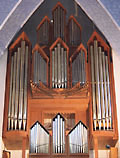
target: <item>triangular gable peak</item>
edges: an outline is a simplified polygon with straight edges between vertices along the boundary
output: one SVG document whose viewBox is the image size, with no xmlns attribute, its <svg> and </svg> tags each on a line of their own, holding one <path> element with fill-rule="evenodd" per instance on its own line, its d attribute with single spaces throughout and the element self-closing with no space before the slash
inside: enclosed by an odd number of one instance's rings
<svg viewBox="0 0 120 158">
<path fill-rule="evenodd" d="M 21 34 L 9 48 L 10 52 L 18 46 L 22 40 L 26 41 L 29 45 L 30 47 L 31 45 L 31 43 L 28 37 L 25 32 L 22 32 Z"/>
<path fill-rule="evenodd" d="M 69 48 L 66 44 L 62 39 L 58 37 L 56 41 L 54 42 L 50 48 L 50 50 L 51 52 L 53 48 L 54 49 L 55 46 L 59 43 L 65 48 L 67 49 L 67 52 L 69 52 Z"/>
<path fill-rule="evenodd" d="M 58 2 L 52 10 L 52 14 L 58 7 L 61 7 L 64 11 L 66 14 L 66 10 L 63 5 L 59 2 Z"/>
<path fill-rule="evenodd" d="M 45 16 L 37 27 L 37 31 L 38 31 L 43 23 L 47 20 L 49 24 L 50 22 L 50 18 L 49 20 L 48 16 Z"/>
<path fill-rule="evenodd" d="M 38 121 L 37 121 L 31 126 L 30 130 L 31 129 L 38 123 L 49 135 L 49 133 L 45 127 Z"/>
<path fill-rule="evenodd" d="M 105 49 L 103 50 L 109 52 L 109 47 L 106 43 L 96 31 L 94 31 L 87 43 L 88 47 L 90 44 L 93 44 L 93 41 L 96 40 L 98 41 L 99 45 L 100 45 Z"/>
<path fill-rule="evenodd" d="M 69 18 L 68 23 L 69 24 L 72 19 L 77 25 L 80 29 L 81 32 L 82 28 L 81 26 L 73 15 L 72 14 Z"/>
</svg>

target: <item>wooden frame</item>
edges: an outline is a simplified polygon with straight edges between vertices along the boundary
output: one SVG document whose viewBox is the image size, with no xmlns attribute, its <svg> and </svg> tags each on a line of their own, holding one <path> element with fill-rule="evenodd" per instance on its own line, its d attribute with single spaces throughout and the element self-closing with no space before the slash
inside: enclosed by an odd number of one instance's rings
<svg viewBox="0 0 120 158">
<path fill-rule="evenodd" d="M 87 56 L 87 51 L 83 45 L 82 42 L 77 48 L 73 54 L 71 55 L 70 60 L 70 70 L 71 70 L 70 74 L 70 78 L 71 88 L 72 86 L 72 63 L 74 59 L 80 51 L 81 50 L 83 50 L 85 55 L 85 67 L 86 73 L 85 71 L 86 75 L 86 83 L 87 83 L 89 79 L 88 74 L 88 69 Z M 75 84 L 75 86 L 76 86 L 76 85 Z"/>
<path fill-rule="evenodd" d="M 57 39 L 52 45 L 50 48 L 50 88 L 52 88 L 52 49 L 54 49 L 54 47 L 58 44 L 56 43 L 61 43 L 61 44 L 65 49 L 66 47 L 67 53 L 67 76 L 68 80 L 67 85 L 69 89 L 69 59 L 68 61 L 69 53 L 69 49 L 65 42 L 60 38 L 57 38 Z"/>
<path fill-rule="evenodd" d="M 47 78 L 47 88 L 49 84 L 48 80 L 49 82 L 49 70 L 48 66 L 49 62 L 49 58 L 48 57 L 42 48 L 37 44 L 36 44 L 32 51 L 32 67 L 31 80 L 33 80 L 34 68 L 34 59 L 33 61 L 34 57 L 34 52 L 37 51 L 39 52 L 46 62 L 47 66 L 47 71 L 46 69 L 47 76 L 46 74 Z M 41 83 L 42 85 L 42 82 Z"/>
</svg>

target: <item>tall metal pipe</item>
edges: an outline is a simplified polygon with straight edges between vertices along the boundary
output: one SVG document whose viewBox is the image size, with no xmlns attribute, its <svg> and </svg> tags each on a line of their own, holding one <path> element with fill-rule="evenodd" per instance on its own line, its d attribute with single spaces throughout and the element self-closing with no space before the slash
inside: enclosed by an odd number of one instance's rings
<svg viewBox="0 0 120 158">
<path fill-rule="evenodd" d="M 25 59 L 25 69 L 24 82 L 24 102 L 23 115 L 23 130 L 26 130 L 26 126 L 27 116 L 27 88 L 28 74 L 28 55 L 29 51 L 28 53 L 29 49 L 28 51 L 28 46 L 26 46 Z"/>
<path fill-rule="evenodd" d="M 112 114 L 111 105 L 111 101 L 110 88 L 109 74 L 108 63 L 108 56 L 105 56 L 106 70 L 106 76 L 107 86 L 107 90 L 108 102 L 108 106 L 109 116 L 108 120 L 109 118 L 110 126 L 108 127 L 112 128 Z"/>
<path fill-rule="evenodd" d="M 58 63 L 57 58 L 57 53 L 58 55 L 57 51 L 58 52 L 57 48 L 55 48 L 55 88 L 57 88 L 57 75 L 58 71 L 57 73 L 58 64 L 56 63 Z"/>
<path fill-rule="evenodd" d="M 102 56 L 101 47 L 98 48 L 99 54 L 99 67 L 100 81 L 100 93 L 101 101 L 102 115 L 103 128 L 105 131 L 105 108 L 104 95 L 104 89 L 103 85 L 104 87 L 103 80 L 103 69 L 102 60 Z"/>
<path fill-rule="evenodd" d="M 103 68 L 103 75 L 104 87 L 104 91 L 105 105 L 105 117 L 107 126 L 107 130 L 109 126 L 108 111 L 108 102 L 107 89 L 106 77 L 106 73 L 105 62 L 105 56 L 104 52 L 102 52 L 102 56 Z"/>
<path fill-rule="evenodd" d="M 13 55 L 11 58 L 11 66 L 10 79 L 10 86 L 9 95 L 9 99 L 8 112 L 8 130 L 10 130 L 11 114 L 12 104 L 12 92 L 13 78 L 13 72 L 14 74 L 13 70 L 14 72 L 13 67 Z"/>
<path fill-rule="evenodd" d="M 64 56 L 65 68 L 65 88 L 67 88 L 67 52 L 68 51 L 64 50 Z"/>
<path fill-rule="evenodd" d="M 55 68 L 54 70 L 55 64 L 55 51 L 53 49 L 52 54 L 52 86 L 54 89 L 55 81 L 55 74 L 54 76 L 55 72 Z"/>
<path fill-rule="evenodd" d="M 101 108 L 100 97 L 100 93 L 99 78 L 99 72 L 98 57 L 98 44 L 97 40 L 94 40 L 94 55 L 95 59 L 94 57 L 95 63 L 95 74 L 96 88 L 96 100 L 97 112 L 97 116 L 98 120 L 99 130 L 101 130 Z"/>
<path fill-rule="evenodd" d="M 57 69 L 58 73 L 58 87 L 61 88 L 61 51 L 60 44 L 59 42 L 57 46 L 58 52 L 57 51 L 58 55 L 57 53 L 58 61 L 58 71 Z"/>
<path fill-rule="evenodd" d="M 97 120 L 96 111 L 96 105 L 95 98 L 96 100 L 95 95 L 95 78 L 94 74 L 95 76 L 94 68 L 94 64 L 93 51 L 93 47 L 91 44 L 90 48 L 90 52 L 91 64 L 91 76 L 92 86 L 91 84 L 92 88 L 92 98 L 93 112 L 93 117 L 94 129 L 96 130 L 97 121 L 96 118 Z"/>
<path fill-rule="evenodd" d="M 14 122 L 15 120 L 15 131 L 17 129 L 18 117 L 18 109 L 19 101 L 18 103 L 19 99 L 19 89 L 20 75 L 20 54 L 21 48 L 18 48 L 17 55 L 17 59 L 16 72 L 16 90 L 15 95 L 16 93 L 15 104 L 15 117 L 14 115 L 15 119 Z"/>
<path fill-rule="evenodd" d="M 20 73 L 20 92 L 19 103 L 19 107 L 18 122 L 19 130 L 23 129 L 22 128 L 22 121 L 23 107 L 23 92 L 24 78 L 24 62 L 25 48 L 25 41 L 22 41 L 21 44 L 21 58 Z"/>
<path fill-rule="evenodd" d="M 14 127 L 14 114 L 15 106 L 15 102 L 16 92 L 15 94 L 16 88 L 16 57 L 17 55 L 15 51 L 13 59 L 13 83 L 12 96 L 12 103 L 11 116 L 11 127 L 12 131 Z"/>
</svg>

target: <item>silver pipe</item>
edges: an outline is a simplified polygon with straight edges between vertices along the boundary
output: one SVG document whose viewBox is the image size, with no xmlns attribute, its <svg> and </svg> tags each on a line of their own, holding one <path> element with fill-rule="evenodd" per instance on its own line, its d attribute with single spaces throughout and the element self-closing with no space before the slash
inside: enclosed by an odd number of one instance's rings
<svg viewBox="0 0 120 158">
<path fill-rule="evenodd" d="M 47 74 L 46 69 L 46 62 L 43 57 L 44 69 L 44 83 L 46 86 L 46 72 Z"/>
<path fill-rule="evenodd" d="M 97 112 L 97 116 L 98 120 L 99 130 L 101 130 L 101 108 L 100 97 L 100 93 L 99 78 L 99 72 L 98 57 L 98 44 L 97 40 L 94 40 L 94 55 L 95 59 L 94 57 L 95 63 L 95 72 L 96 86 L 96 100 Z"/>
<path fill-rule="evenodd" d="M 60 118 L 60 128 L 61 126 L 60 131 L 60 136 L 61 134 L 60 139 L 60 153 L 63 153 L 63 120 L 64 119 Z"/>
<path fill-rule="evenodd" d="M 85 62 L 85 55 L 84 51 L 82 51 L 83 55 L 83 85 L 86 81 L 86 75 Z"/>
<path fill-rule="evenodd" d="M 103 128 L 105 131 L 105 108 L 104 95 L 104 89 L 103 85 L 104 87 L 103 82 L 103 73 L 102 60 L 102 56 L 101 47 L 98 48 L 99 54 L 99 64 L 100 68 L 99 66 L 100 81 L 100 91 L 101 101 L 102 115 Z"/>
<path fill-rule="evenodd" d="M 28 48 L 29 50 L 28 46 L 26 46 L 25 59 L 25 69 L 24 82 L 24 102 L 23 115 L 23 129 L 26 130 L 26 126 L 27 116 L 27 88 L 28 74 Z"/>
<path fill-rule="evenodd" d="M 56 129 L 56 139 L 55 137 L 56 143 L 56 150 L 55 150 L 57 154 L 58 152 L 58 127 L 57 122 L 57 118 L 55 119 Z"/>
<path fill-rule="evenodd" d="M 64 77 L 65 79 L 64 74 L 64 65 L 65 67 L 64 60 L 64 48 L 62 46 L 61 51 L 61 71 L 62 75 L 61 73 L 62 78 L 61 76 L 62 80 L 62 88 L 64 88 Z"/>
<path fill-rule="evenodd" d="M 55 63 L 54 64 L 55 60 L 55 52 L 56 51 L 52 50 L 52 86 L 54 89 L 55 79 L 54 71 L 55 69 L 54 70 L 55 65 L 54 67 Z"/>
<path fill-rule="evenodd" d="M 58 138 L 57 136 L 58 142 L 57 141 L 58 145 L 57 143 L 58 146 L 58 153 L 60 153 L 60 115 L 58 115 L 57 118 L 57 124 L 58 128 L 57 126 Z"/>
<path fill-rule="evenodd" d="M 57 9 L 58 13 L 58 24 L 57 22 L 58 28 L 58 37 L 60 37 L 60 30 L 61 26 L 60 19 L 60 7 L 59 5 Z"/>
<path fill-rule="evenodd" d="M 16 93 L 15 104 L 15 117 L 14 115 L 15 119 L 14 122 L 15 120 L 15 131 L 17 129 L 17 125 L 18 119 L 17 120 L 18 115 L 17 117 L 18 113 L 18 107 L 19 101 L 18 103 L 19 99 L 19 89 L 20 75 L 20 53 L 21 49 L 19 47 L 18 50 L 17 55 L 17 59 L 16 72 L 16 90 L 15 95 Z"/>
<path fill-rule="evenodd" d="M 63 154 L 65 151 L 65 123 L 63 119 Z"/>
<path fill-rule="evenodd" d="M 58 52 L 57 58 L 58 56 L 58 87 L 61 88 L 61 52 L 60 43 L 57 44 L 58 51 L 57 54 Z"/>
<path fill-rule="evenodd" d="M 112 128 L 112 116 L 111 105 L 111 101 L 110 88 L 109 74 L 108 63 L 108 56 L 105 56 L 106 66 L 106 74 L 107 86 L 107 90 L 108 102 L 108 106 L 109 116 L 110 128 Z"/>
<path fill-rule="evenodd" d="M 104 87 L 104 91 L 105 105 L 105 117 L 107 125 L 107 130 L 109 126 L 108 113 L 108 103 L 107 90 L 106 78 L 106 74 L 105 61 L 105 56 L 104 52 L 102 52 L 102 56 L 103 68 L 103 75 Z"/>
<path fill-rule="evenodd" d="M 23 107 L 23 89 L 24 77 L 23 79 L 24 75 L 24 61 L 25 47 L 25 41 L 22 41 L 21 44 L 21 59 L 20 63 L 21 61 L 20 70 L 20 92 L 19 103 L 19 107 L 18 122 L 19 130 L 21 130 L 22 126 L 22 121 Z"/>
<path fill-rule="evenodd" d="M 16 92 L 15 94 L 16 89 L 15 84 L 16 86 L 16 52 L 14 53 L 13 66 L 13 83 L 12 96 L 12 103 L 11 116 L 11 128 L 13 131 L 14 125 L 14 121 L 15 117 L 14 119 L 15 115 L 14 117 L 15 103 Z"/>
<path fill-rule="evenodd" d="M 57 88 L 57 70 L 58 64 L 57 57 L 57 53 L 58 51 L 56 47 L 55 50 L 55 88 Z"/>
<path fill-rule="evenodd" d="M 65 88 L 67 88 L 67 52 L 68 51 L 64 50 L 64 58 L 65 62 L 64 60 L 65 64 L 65 71 L 64 69 L 65 73 Z"/>
<path fill-rule="evenodd" d="M 96 109 L 95 96 L 95 78 L 94 73 L 95 75 L 94 68 L 94 64 L 93 51 L 93 47 L 91 44 L 90 48 L 90 52 L 91 62 L 91 74 L 92 88 L 92 101 L 93 105 L 92 103 L 93 107 L 93 118 L 94 128 L 96 131 L 96 123 L 97 125 L 96 116 Z"/>
<path fill-rule="evenodd" d="M 13 65 L 13 58 L 14 58 L 12 55 L 11 60 L 11 66 L 10 79 L 10 85 L 9 98 L 8 112 L 8 130 L 10 130 L 11 114 L 12 104 L 12 92 L 13 78 L 13 72 L 14 74 Z"/>
<path fill-rule="evenodd" d="M 52 127 L 53 133 L 53 153 L 55 153 L 55 121 L 53 121 L 53 129 Z"/>
</svg>

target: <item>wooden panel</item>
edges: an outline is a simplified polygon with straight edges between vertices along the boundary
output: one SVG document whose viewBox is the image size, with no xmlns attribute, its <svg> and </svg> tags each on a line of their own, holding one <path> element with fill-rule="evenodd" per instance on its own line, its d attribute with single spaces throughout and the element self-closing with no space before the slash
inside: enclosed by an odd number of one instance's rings
<svg viewBox="0 0 120 158">
<path fill-rule="evenodd" d="M 118 148 L 114 147 L 111 147 L 110 150 L 110 158 L 118 158 Z"/>
</svg>

